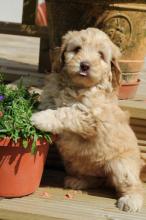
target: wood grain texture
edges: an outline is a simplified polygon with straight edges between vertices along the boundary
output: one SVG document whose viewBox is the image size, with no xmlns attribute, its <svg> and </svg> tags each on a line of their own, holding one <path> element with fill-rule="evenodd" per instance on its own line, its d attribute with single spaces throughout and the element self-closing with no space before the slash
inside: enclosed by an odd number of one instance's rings
<svg viewBox="0 0 146 220">
<path fill-rule="evenodd" d="M 146 127 L 146 120 L 144 119 L 132 118 L 131 116 L 130 120 L 130 124 L 134 126 L 134 125 L 137 126 L 138 125 L 142 127 Z"/>
<path fill-rule="evenodd" d="M 17 35 L 37 37 L 48 37 L 48 28 L 46 27 L 42 27 L 34 25 L 22 24 L 11 23 L 7 22 L 8 23 L 4 22 L 0 22 L 0 33 L 5 34 Z"/>
<path fill-rule="evenodd" d="M 124 100 L 120 101 L 119 102 L 119 103 L 122 109 L 127 111 L 127 109 L 130 113 L 130 116 L 134 118 L 142 119 L 146 119 L 146 103 L 142 100 L 143 101 L 127 100 L 122 101 Z"/>
<path fill-rule="evenodd" d="M 58 218 L 50 217 L 42 215 L 38 215 L 20 212 L 6 210 L 4 209 L 0 209 L 0 220 L 63 220 L 62 218 Z"/>
<path fill-rule="evenodd" d="M 10 212 L 24 213 L 35 215 L 51 218 L 67 219 L 74 220 L 112 220 L 145 220 L 146 214 L 146 203 L 144 203 L 144 207 L 142 211 L 138 213 L 129 213 L 123 212 L 118 210 L 115 205 L 116 201 L 116 197 L 115 192 L 109 190 L 103 189 L 94 190 L 86 191 L 79 191 L 75 192 L 71 190 L 63 189 L 62 184 L 65 173 L 61 172 L 48 170 L 44 176 L 43 181 L 41 186 L 36 193 L 26 197 L 21 198 L 9 199 L 4 199 L 0 200 L 0 209 L 7 210 Z M 67 193 L 74 194 L 73 199 L 67 199 L 65 196 Z M 48 192 L 48 197 L 43 197 L 44 192 Z M 146 188 L 144 184 L 145 194 L 146 196 Z"/>
</svg>

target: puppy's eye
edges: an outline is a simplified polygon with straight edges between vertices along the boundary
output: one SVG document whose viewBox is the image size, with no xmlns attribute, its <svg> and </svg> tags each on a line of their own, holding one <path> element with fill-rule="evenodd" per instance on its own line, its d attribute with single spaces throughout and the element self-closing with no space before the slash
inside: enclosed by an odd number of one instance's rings
<svg viewBox="0 0 146 220">
<path fill-rule="evenodd" d="M 101 51 L 98 52 L 101 58 L 101 59 L 105 60 L 105 57 L 103 52 Z"/>
<path fill-rule="evenodd" d="M 74 48 L 73 51 L 74 53 L 78 53 L 80 51 L 81 47 L 79 46 L 78 46 Z"/>
</svg>

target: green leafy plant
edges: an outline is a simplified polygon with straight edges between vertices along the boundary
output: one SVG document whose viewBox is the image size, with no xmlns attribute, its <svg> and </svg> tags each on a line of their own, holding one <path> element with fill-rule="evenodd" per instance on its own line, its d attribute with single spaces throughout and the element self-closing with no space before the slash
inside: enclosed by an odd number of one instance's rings
<svg viewBox="0 0 146 220">
<path fill-rule="evenodd" d="M 36 140 L 45 138 L 48 142 L 51 142 L 50 134 L 46 132 L 40 131 L 33 126 L 30 119 L 33 113 L 37 111 L 38 101 L 38 94 L 34 93 L 32 94 L 31 95 L 23 85 L 23 83 L 20 83 L 16 89 L 12 89 L 12 88 L 6 86 L 3 81 L 3 78 L 0 74 L 0 138 L 11 137 L 9 138 L 15 142 L 16 142 L 21 138 L 23 141 L 23 147 L 27 149 L 29 141 L 31 140 L 32 142 L 31 152 L 34 153 L 36 152 Z"/>
</svg>

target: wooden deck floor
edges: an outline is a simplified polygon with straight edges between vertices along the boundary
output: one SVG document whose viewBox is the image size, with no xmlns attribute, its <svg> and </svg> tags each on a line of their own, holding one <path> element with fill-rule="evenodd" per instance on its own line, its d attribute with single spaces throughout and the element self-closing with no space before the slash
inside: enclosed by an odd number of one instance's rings
<svg viewBox="0 0 146 220">
<path fill-rule="evenodd" d="M 64 189 L 62 185 L 63 181 L 64 173 L 60 171 L 56 171 L 48 170 L 44 176 L 43 180 L 45 179 L 39 189 L 33 194 L 22 198 L 8 199 L 0 199 L 0 220 L 15 220 L 19 219 L 23 220 L 28 219 L 38 219 L 42 220 L 51 219 L 59 219 L 82 220 L 146 220 L 146 200 L 143 208 L 141 212 L 137 213 L 129 213 L 123 212 L 118 210 L 115 205 L 116 201 L 116 197 L 115 193 L 107 190 L 102 189 L 86 191 L 76 191 Z M 72 195 L 72 199 L 66 198 L 66 194 Z M 146 196 L 146 185 L 144 185 L 145 191 L 145 198 Z"/>
<path fill-rule="evenodd" d="M 19 219 L 24 220 L 28 219 L 41 220 L 51 219 L 54 220 L 60 219 L 85 220 L 130 220 L 146 220 L 146 183 L 144 183 L 145 198 L 144 207 L 140 213 L 126 213 L 118 210 L 115 205 L 116 201 L 115 193 L 104 189 L 100 190 L 83 191 L 75 192 L 71 190 L 67 190 L 63 189 L 63 178 L 65 174 L 63 172 L 55 170 L 46 170 L 43 179 L 42 183 L 38 190 L 33 194 L 22 198 L 8 199 L 0 198 L 0 220 L 15 220 Z M 0 71 L 13 73 L 16 71 L 20 73 L 22 69 L 26 74 L 29 70 L 36 72 L 38 60 L 39 40 L 35 38 L 23 38 L 21 37 L 0 35 L 0 47 L 2 48 L 0 51 Z M 140 118 L 146 118 L 146 107 L 145 103 L 146 97 L 146 70 L 144 70 L 141 76 L 141 84 L 136 96 L 135 100 L 127 101 L 120 101 L 120 105 L 125 109 L 129 109 L 134 116 L 136 115 Z M 72 194 L 73 199 L 66 198 L 66 194 Z"/>
</svg>

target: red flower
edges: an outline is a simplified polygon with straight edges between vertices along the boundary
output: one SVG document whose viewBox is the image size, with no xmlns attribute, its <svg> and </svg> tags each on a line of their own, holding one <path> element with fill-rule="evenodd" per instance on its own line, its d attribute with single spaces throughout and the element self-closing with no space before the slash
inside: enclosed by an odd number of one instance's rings
<svg viewBox="0 0 146 220">
<path fill-rule="evenodd" d="M 0 117 L 4 116 L 3 115 L 3 112 L 0 111 Z"/>
</svg>

